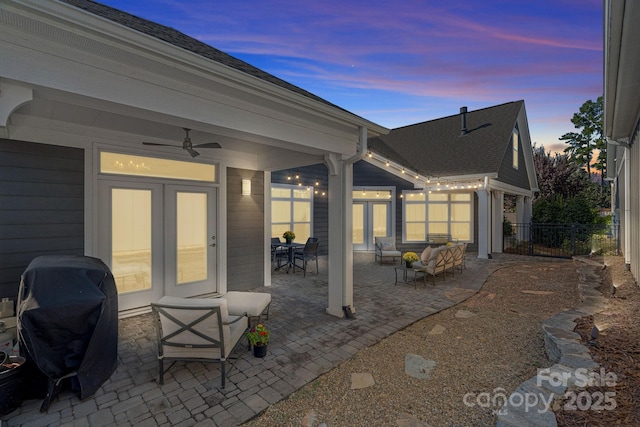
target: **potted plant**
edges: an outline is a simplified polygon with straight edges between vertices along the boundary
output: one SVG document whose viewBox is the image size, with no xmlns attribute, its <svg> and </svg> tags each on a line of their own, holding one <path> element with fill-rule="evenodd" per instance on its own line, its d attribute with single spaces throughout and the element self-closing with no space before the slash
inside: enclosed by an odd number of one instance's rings
<svg viewBox="0 0 640 427">
<path fill-rule="evenodd" d="M 408 251 L 409 252 L 405 252 L 402 256 L 403 261 L 405 261 L 406 265 L 407 268 L 411 268 L 414 261 L 415 262 L 419 260 L 419 259 L 418 255 L 414 252 Z"/>
<path fill-rule="evenodd" d="M 263 324 L 257 324 L 256 326 L 249 329 L 246 333 L 248 339 L 253 348 L 255 357 L 263 357 L 266 355 L 268 342 L 269 344 L 270 333 L 267 329 Z"/>
<path fill-rule="evenodd" d="M 288 230 L 284 232 L 283 237 L 286 241 L 286 243 L 290 244 L 292 240 L 296 237 L 294 232 L 290 230 Z"/>
</svg>

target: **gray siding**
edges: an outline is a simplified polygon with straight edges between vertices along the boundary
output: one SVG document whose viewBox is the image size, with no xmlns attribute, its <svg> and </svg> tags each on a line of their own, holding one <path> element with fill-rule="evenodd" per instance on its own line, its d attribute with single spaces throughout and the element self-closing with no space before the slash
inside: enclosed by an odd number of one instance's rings
<svg viewBox="0 0 640 427">
<path fill-rule="evenodd" d="M 264 286 L 264 190 L 264 172 L 227 168 L 227 205 L 228 227 L 228 242 L 217 241 L 219 245 L 226 244 L 228 257 L 227 269 L 228 273 L 228 290 L 240 291 Z M 248 196 L 241 196 L 241 179 L 252 179 L 252 194 Z"/>
<path fill-rule="evenodd" d="M 522 137 L 519 138 L 518 157 L 518 169 L 513 169 L 513 156 L 512 143 L 510 139 L 506 149 L 504 157 L 498 172 L 498 181 L 513 185 L 520 188 L 526 189 L 530 189 L 527 171 L 524 156 L 524 150 L 522 146 Z"/>
<path fill-rule="evenodd" d="M 0 297 L 16 298 L 21 274 L 32 259 L 40 255 L 63 254 L 84 255 L 84 151 L 80 149 L 10 140 L 0 139 Z"/>
</svg>

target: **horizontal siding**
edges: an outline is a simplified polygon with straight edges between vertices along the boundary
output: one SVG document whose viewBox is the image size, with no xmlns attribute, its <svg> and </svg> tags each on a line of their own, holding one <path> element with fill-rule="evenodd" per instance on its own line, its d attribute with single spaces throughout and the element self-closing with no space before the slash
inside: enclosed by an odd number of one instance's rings
<svg viewBox="0 0 640 427">
<path fill-rule="evenodd" d="M 227 290 L 241 291 L 264 286 L 264 255 L 265 251 L 264 242 L 264 173 L 255 171 L 227 168 L 227 216 L 228 220 L 227 229 L 228 242 L 218 242 L 218 244 L 226 244 L 227 250 Z M 251 179 L 252 183 L 251 196 L 241 196 L 241 185 L 242 179 Z"/>
<path fill-rule="evenodd" d="M 0 296 L 15 298 L 18 291 L 20 276 L 32 259 L 38 256 L 66 254 L 84 255 L 84 151 L 80 149 L 0 139 Z"/>
</svg>

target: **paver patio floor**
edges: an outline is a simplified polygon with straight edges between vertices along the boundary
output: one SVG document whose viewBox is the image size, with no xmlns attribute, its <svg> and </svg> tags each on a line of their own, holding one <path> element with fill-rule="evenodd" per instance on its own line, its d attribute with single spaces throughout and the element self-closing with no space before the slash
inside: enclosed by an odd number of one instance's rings
<svg viewBox="0 0 640 427">
<path fill-rule="evenodd" d="M 339 318 L 326 314 L 328 290 L 327 259 L 320 257 L 320 274 L 315 275 L 313 265 L 305 278 L 301 273 L 274 272 L 272 287 L 255 289 L 273 294 L 269 319 L 264 321 L 271 332 L 271 341 L 266 358 L 256 358 L 241 344 L 234 353 L 239 358 L 228 372 L 227 388 L 219 391 L 220 375 L 219 364 L 179 363 L 165 374 L 165 383 L 161 387 L 157 382 L 157 366 L 154 324 L 151 313 L 119 320 L 118 369 L 92 398 L 81 401 L 71 391 L 63 391 L 45 414 L 39 411 L 43 400 L 26 400 L 18 410 L 1 418 L 10 426 L 35 426 L 58 425 L 87 426 L 134 426 L 181 425 L 235 426 L 241 424 L 352 356 L 360 349 L 371 345 L 418 320 L 463 301 L 477 292 L 491 273 L 497 269 L 515 262 L 522 257 L 497 254 L 492 260 L 479 259 L 473 254 L 467 254 L 467 267 L 464 272 L 437 278 L 434 287 L 429 277 L 425 286 L 421 277 L 415 290 L 413 282 L 394 285 L 395 272 L 392 264 L 375 264 L 373 254 L 354 253 L 354 305 L 356 310 L 355 319 Z"/>
</svg>

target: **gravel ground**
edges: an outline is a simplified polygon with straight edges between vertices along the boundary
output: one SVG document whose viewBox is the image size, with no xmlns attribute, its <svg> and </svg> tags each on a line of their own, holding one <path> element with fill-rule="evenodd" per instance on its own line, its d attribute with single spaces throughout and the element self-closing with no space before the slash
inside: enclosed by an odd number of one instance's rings
<svg viewBox="0 0 640 427">
<path fill-rule="evenodd" d="M 494 411 L 500 408 L 483 402 L 480 398 L 502 392 L 508 396 L 519 384 L 536 374 L 538 368 L 552 366 L 545 354 L 541 322 L 556 313 L 576 306 L 579 302 L 577 291 L 578 277 L 574 261 L 524 258 L 522 264 L 501 269 L 490 276 L 480 292 L 462 304 L 428 317 L 359 352 L 351 359 L 320 377 L 286 399 L 270 407 L 261 415 L 243 426 L 293 426 L 316 427 L 365 426 L 495 426 Z M 429 379 L 418 379 L 405 374 L 405 357 L 409 353 L 436 362 Z M 367 388 L 352 389 L 352 374 L 371 374 L 375 384 Z"/>
</svg>

